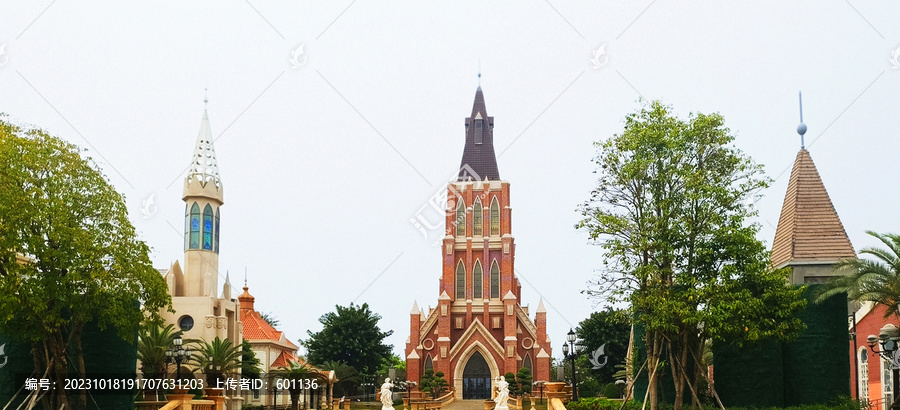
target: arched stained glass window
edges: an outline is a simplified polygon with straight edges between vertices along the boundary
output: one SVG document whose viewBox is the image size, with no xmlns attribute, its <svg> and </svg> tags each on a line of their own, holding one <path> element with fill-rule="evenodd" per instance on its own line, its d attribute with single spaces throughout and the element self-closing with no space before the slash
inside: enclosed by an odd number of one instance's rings
<svg viewBox="0 0 900 410">
<path fill-rule="evenodd" d="M 491 203 L 490 218 L 490 234 L 493 236 L 500 236 L 500 210 L 499 203 L 496 197 L 494 197 Z"/>
<path fill-rule="evenodd" d="M 190 224 L 189 249 L 200 249 L 200 208 L 196 202 L 191 206 L 190 217 Z"/>
<path fill-rule="evenodd" d="M 211 206 L 207 204 L 204 209 L 203 216 L 203 243 L 202 248 L 205 250 L 212 250 L 213 226 L 214 221 L 214 217 Z"/>
<path fill-rule="evenodd" d="M 220 226 L 220 212 L 219 208 L 216 209 L 215 224 L 215 252 L 217 253 L 219 252 L 219 248 Z"/>
<path fill-rule="evenodd" d="M 483 270 L 480 261 L 476 260 L 473 271 L 473 298 L 479 299 L 483 297 Z"/>
<path fill-rule="evenodd" d="M 482 225 L 483 214 L 482 205 L 479 199 L 477 197 L 473 206 L 473 230 L 474 236 L 483 236 L 483 223 Z"/>
<path fill-rule="evenodd" d="M 466 213 L 465 202 L 460 198 L 458 201 L 456 212 L 456 230 L 457 236 L 464 237 L 468 236 L 466 230 Z"/>
<path fill-rule="evenodd" d="M 494 260 L 491 267 L 490 279 L 491 293 L 491 298 L 500 298 L 500 271 L 499 266 L 496 260 Z"/>
<path fill-rule="evenodd" d="M 534 375 L 534 373 L 531 359 L 530 354 L 527 354 L 524 359 L 521 367 L 528 368 L 531 374 Z"/>
<path fill-rule="evenodd" d="M 433 362 L 430 354 L 426 356 L 426 358 L 424 366 L 425 370 L 433 369 Z"/>
<path fill-rule="evenodd" d="M 466 279 L 466 273 L 465 268 L 462 262 L 463 261 L 459 261 L 456 272 L 456 299 L 465 299 Z"/>
</svg>

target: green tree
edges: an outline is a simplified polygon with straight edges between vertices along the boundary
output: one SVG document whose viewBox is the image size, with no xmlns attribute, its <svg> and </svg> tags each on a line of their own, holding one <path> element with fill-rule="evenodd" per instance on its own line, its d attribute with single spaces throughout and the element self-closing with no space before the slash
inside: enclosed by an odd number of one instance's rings
<svg viewBox="0 0 900 410">
<path fill-rule="evenodd" d="M 380 365 L 378 370 L 376 373 L 376 380 L 382 380 L 390 376 L 390 370 L 392 367 L 395 371 L 395 379 L 400 380 L 405 380 L 406 376 L 406 362 L 398 356 L 391 354 L 391 356 L 384 359 Z"/>
<path fill-rule="evenodd" d="M 631 326 L 630 316 L 626 310 L 617 310 L 607 307 L 606 309 L 592 313 L 589 317 L 580 322 L 575 331 L 583 346 L 583 353 L 593 359 L 593 353 L 603 346 L 603 356 L 598 357 L 598 364 L 604 364 L 600 369 L 594 369 L 592 364 L 589 368 L 589 372 L 602 384 L 614 382 L 615 364 L 625 364 L 629 342 Z"/>
<path fill-rule="evenodd" d="M 222 339 L 217 337 L 211 342 L 200 340 L 192 340 L 191 343 L 195 346 L 195 350 L 190 358 L 190 362 L 194 364 L 196 370 L 206 375 L 206 386 L 214 388 L 224 388 L 226 376 L 235 375 L 241 368 L 242 346 L 235 346 L 230 339 Z"/>
<path fill-rule="evenodd" d="M 444 378 L 444 374 L 442 371 L 434 372 L 433 369 L 426 369 L 418 385 L 419 390 L 426 392 L 431 392 L 433 398 L 438 398 L 448 385 L 448 381 Z"/>
<path fill-rule="evenodd" d="M 252 350 L 252 346 L 247 339 L 243 339 L 241 347 L 241 377 L 249 379 L 259 379 L 261 375 L 260 360 L 256 356 L 255 352 Z"/>
<path fill-rule="evenodd" d="M 322 375 L 313 368 L 304 363 L 289 361 L 287 366 L 283 366 L 271 372 L 270 375 L 273 379 L 282 379 L 288 382 L 283 384 L 287 386 L 291 400 L 291 410 L 300 410 L 300 404 L 299 397 L 303 389 L 308 387 L 313 379 L 317 383 L 323 383 Z"/>
<path fill-rule="evenodd" d="M 449 383 L 444 377 L 444 373 L 442 371 L 438 371 L 434 373 L 434 377 L 431 384 L 431 390 L 435 399 L 441 396 L 442 393 L 446 390 Z"/>
<path fill-rule="evenodd" d="M 516 375 L 511 372 L 507 372 L 504 376 L 505 381 L 507 382 L 510 395 L 516 395 L 520 393 L 519 387 L 516 381 Z"/>
<path fill-rule="evenodd" d="M 172 345 L 176 336 L 181 334 L 181 331 L 175 331 L 173 324 L 168 324 L 164 327 L 156 323 L 148 323 L 140 329 L 139 336 L 137 353 L 140 364 L 140 371 L 143 378 L 148 379 L 166 378 L 168 365 L 166 353 L 167 349 Z"/>
<path fill-rule="evenodd" d="M 132 340 L 142 323 L 155 321 L 161 323 L 159 311 L 171 305 L 164 279 L 151 265 L 148 246 L 138 239 L 134 228 L 129 221 L 123 196 L 117 192 L 90 158 L 82 158 L 80 148 L 35 129 L 24 129 L 10 123 L 0 116 L 0 295 L 0 333 L 31 343 L 36 375 L 49 371 L 52 382 L 61 387 L 71 368 L 80 377 L 85 377 L 85 365 L 82 352 L 81 334 L 86 323 L 96 321 L 101 329 L 113 327 L 124 340 Z M 59 388 L 49 392 L 48 405 L 54 408 L 80 409 L 85 407 L 87 398 L 83 391 L 74 401 L 66 390 Z"/>
<path fill-rule="evenodd" d="M 140 370 L 144 378 L 162 378 L 166 377 L 168 363 L 166 353 L 167 349 L 172 345 L 176 336 L 181 334 L 181 331 L 175 331 L 173 324 L 168 324 L 163 327 L 156 323 L 150 323 L 140 330 L 138 342 L 138 358 L 141 363 Z"/>
<path fill-rule="evenodd" d="M 839 262 L 835 269 L 847 273 L 828 282 L 820 291 L 816 301 L 824 300 L 829 297 L 846 292 L 849 299 L 858 302 L 872 302 L 886 307 L 885 317 L 900 314 L 900 235 L 892 234 L 879 234 L 872 231 L 865 232 L 876 238 L 884 244 L 887 249 L 869 247 L 862 249 L 860 253 L 874 258 L 847 259 Z"/>
<path fill-rule="evenodd" d="M 342 396 L 348 396 L 351 392 L 361 381 L 359 374 L 355 368 L 341 361 L 328 361 L 319 366 L 324 370 L 330 370 L 335 372 L 335 377 L 338 380 L 334 386 L 341 391 Z"/>
<path fill-rule="evenodd" d="M 703 376 L 699 358 L 706 338 L 737 344 L 773 337 L 788 339 L 796 336 L 804 327 L 795 314 L 805 306 L 799 291 L 786 286 L 786 271 L 769 271 L 767 251 L 756 238 L 759 226 L 746 221 L 755 212 L 747 202 L 750 194 L 768 185 L 760 166 L 731 145 L 734 140 L 720 115 L 692 114 L 686 122 L 670 114 L 670 108 L 655 101 L 626 117 L 624 132 L 597 144 L 598 184 L 580 210 L 584 219 L 577 225 L 603 248 L 607 262 L 588 294 L 630 302 L 637 320 L 644 325 L 650 408 L 657 410 L 659 372 L 666 362 L 676 385 L 675 410 L 681 410 L 686 386 L 695 404 L 699 404 L 697 387 Z"/>
<path fill-rule="evenodd" d="M 336 306 L 336 311 L 325 314 L 318 320 L 323 326 L 322 331 L 316 332 L 308 331 L 309 339 L 299 341 L 308 350 L 308 358 L 310 362 L 317 365 L 330 361 L 338 361 L 346 363 L 364 374 L 374 374 L 384 359 L 390 357 L 393 346 L 384 344 L 382 340 L 391 335 L 393 331 L 382 332 L 378 326 L 381 316 L 371 311 L 367 304 L 357 305 L 351 303 L 349 307 Z"/>
<path fill-rule="evenodd" d="M 521 367 L 518 371 L 515 378 L 516 379 L 517 391 L 524 394 L 528 394 L 531 393 L 532 382 L 533 378 L 530 369 L 526 367 Z"/>
</svg>

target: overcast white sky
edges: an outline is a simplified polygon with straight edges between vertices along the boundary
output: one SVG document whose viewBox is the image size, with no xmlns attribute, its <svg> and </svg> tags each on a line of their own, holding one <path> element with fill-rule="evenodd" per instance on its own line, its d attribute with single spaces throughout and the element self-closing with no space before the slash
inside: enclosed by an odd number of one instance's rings
<svg viewBox="0 0 900 410">
<path fill-rule="evenodd" d="M 671 104 L 679 114 L 720 112 L 737 138 L 736 145 L 764 165 L 775 182 L 758 202 L 761 240 L 771 245 L 792 162 L 799 148 L 797 92 L 803 90 L 806 143 L 856 250 L 875 244 L 863 231 L 899 232 L 897 163 L 900 97 L 900 3 L 893 1 L 589 1 L 427 2 L 343 1 L 292 2 L 236 1 L 77 3 L 69 0 L 0 2 L 0 110 L 19 123 L 36 125 L 89 150 L 119 191 L 126 195 L 131 216 L 159 268 L 183 258 L 181 186 L 201 122 L 204 88 L 209 88 L 209 112 L 224 190 L 220 266 L 240 289 L 246 268 L 258 311 L 273 312 L 291 340 L 321 329 L 317 319 L 336 305 L 367 302 L 394 334 L 388 340 L 400 355 L 408 332 L 408 313 L 415 300 L 423 307 L 436 304 L 441 258 L 432 232 L 425 237 L 409 222 L 457 171 L 464 143 L 464 118 L 470 113 L 480 64 L 488 113 L 495 117 L 495 144 L 501 177 L 511 182 L 517 272 L 523 284 L 523 303 L 535 308 L 542 294 L 549 310 L 548 329 L 557 348 L 566 332 L 598 307 L 579 293 L 602 263 L 601 250 L 588 244 L 586 233 L 574 230 L 577 205 L 587 198 L 595 180 L 592 143 L 621 131 L 624 116 L 638 108 L 638 96 Z M 154 204 L 146 218 L 141 205 L 152 196 Z"/>
</svg>

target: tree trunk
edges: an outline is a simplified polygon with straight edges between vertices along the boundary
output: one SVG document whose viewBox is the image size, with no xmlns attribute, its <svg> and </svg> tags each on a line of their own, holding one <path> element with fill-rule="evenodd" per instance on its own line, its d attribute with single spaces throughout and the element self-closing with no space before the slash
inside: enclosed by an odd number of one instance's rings
<svg viewBox="0 0 900 410">
<path fill-rule="evenodd" d="M 648 333 L 647 339 L 651 343 L 646 344 L 653 347 L 648 352 L 648 366 L 650 370 L 648 373 L 648 391 L 650 407 L 651 410 L 658 410 L 659 406 L 658 399 L 658 369 L 662 347 L 659 332 Z"/>
<path fill-rule="evenodd" d="M 74 347 L 75 351 L 76 370 L 79 378 L 84 379 L 86 378 L 86 374 L 81 339 L 83 328 L 83 323 L 79 321 L 73 325 L 73 328 L 69 338 L 69 345 Z M 87 390 L 80 390 L 79 392 L 76 409 L 85 409 L 87 406 Z"/>
</svg>

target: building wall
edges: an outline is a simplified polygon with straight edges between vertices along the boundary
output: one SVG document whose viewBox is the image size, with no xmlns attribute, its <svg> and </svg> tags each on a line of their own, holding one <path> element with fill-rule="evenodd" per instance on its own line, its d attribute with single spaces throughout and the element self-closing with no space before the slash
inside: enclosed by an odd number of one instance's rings
<svg viewBox="0 0 900 410">
<path fill-rule="evenodd" d="M 867 392 L 869 402 L 880 402 L 883 397 L 882 374 L 889 369 L 889 366 L 868 348 L 867 339 L 869 335 L 878 335 L 882 327 L 889 323 L 900 327 L 900 320 L 895 316 L 885 318 L 886 307 L 879 305 L 870 309 L 869 306 L 864 306 L 863 311 L 858 314 L 855 335 L 855 346 L 852 340 L 849 347 L 849 352 L 851 368 L 851 380 L 853 384 L 851 390 L 853 398 L 865 397 Z M 866 351 L 867 357 L 866 365 L 869 383 L 865 383 L 864 374 L 860 374 L 861 352 Z"/>
</svg>

